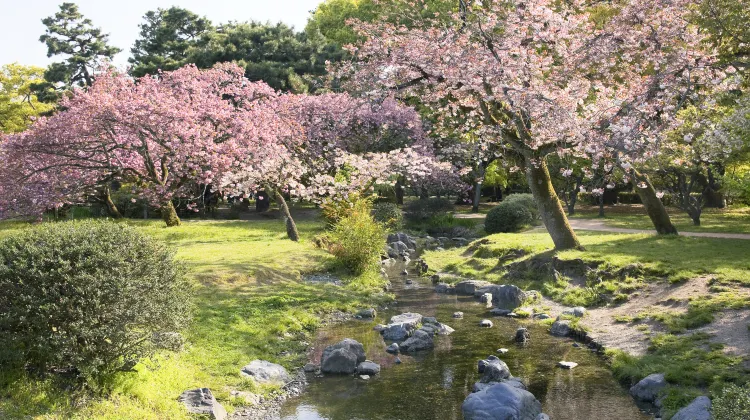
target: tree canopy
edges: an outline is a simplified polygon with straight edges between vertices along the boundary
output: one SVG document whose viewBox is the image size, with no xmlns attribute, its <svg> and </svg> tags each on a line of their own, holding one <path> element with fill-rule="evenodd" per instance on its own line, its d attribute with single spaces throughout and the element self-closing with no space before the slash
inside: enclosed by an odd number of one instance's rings
<svg viewBox="0 0 750 420">
<path fill-rule="evenodd" d="M 32 121 L 32 117 L 40 115 L 51 110 L 53 106 L 49 104 L 40 102 L 32 91 L 32 84 L 43 82 L 44 68 L 29 66 L 24 66 L 17 64 L 8 64 L 0 68 L 0 132 L 11 133 L 23 131 Z"/>
</svg>

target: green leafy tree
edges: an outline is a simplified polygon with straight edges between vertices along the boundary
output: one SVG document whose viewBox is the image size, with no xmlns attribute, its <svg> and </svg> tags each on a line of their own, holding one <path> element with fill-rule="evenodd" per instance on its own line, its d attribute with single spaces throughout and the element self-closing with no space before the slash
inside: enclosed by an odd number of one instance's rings
<svg viewBox="0 0 750 420">
<path fill-rule="evenodd" d="M 89 86 L 93 83 L 94 75 L 97 65 L 103 60 L 111 60 L 121 49 L 108 45 L 108 34 L 102 33 L 101 29 L 94 27 L 92 21 L 86 18 L 80 13 L 76 4 L 72 3 L 63 3 L 56 14 L 41 20 L 47 29 L 40 38 L 40 42 L 46 43 L 48 57 L 60 55 L 67 56 L 64 61 L 51 64 L 45 72 L 44 76 L 45 82 L 35 85 L 34 89 L 41 101 L 51 101 L 56 100 L 61 92 L 73 86 Z"/>
<path fill-rule="evenodd" d="M 352 20 L 357 20 L 365 22 L 370 22 L 385 16 L 396 16 L 401 15 L 397 10 L 404 7 L 422 7 L 421 14 L 425 16 L 433 17 L 442 15 L 448 17 L 450 13 L 459 10 L 459 0 L 432 0 L 428 2 L 421 2 L 417 5 L 409 5 L 404 2 L 389 0 L 325 0 L 318 6 L 309 19 L 305 31 L 310 35 L 318 33 L 323 35 L 327 39 L 341 46 L 358 42 L 360 38 L 348 23 Z M 409 26 L 409 20 L 403 20 L 402 24 Z"/>
<path fill-rule="evenodd" d="M 299 93 L 313 91 L 323 85 L 322 78 L 326 73 L 326 61 L 339 60 L 343 53 L 334 46 L 325 42 L 321 37 L 310 37 L 303 33 L 297 33 L 290 27 L 281 23 L 273 25 L 254 22 L 221 24 L 215 31 L 206 32 L 188 60 L 203 68 L 208 68 L 219 62 L 236 62 L 245 68 L 247 77 L 254 81 L 264 81 L 275 89 Z"/>
<path fill-rule="evenodd" d="M 131 52 L 133 56 L 128 60 L 132 65 L 130 72 L 134 77 L 139 77 L 149 74 L 154 74 L 159 70 L 174 70 L 188 63 L 190 51 L 197 44 L 201 37 L 213 29 L 211 22 L 206 17 L 201 17 L 191 11 L 177 7 L 172 7 L 168 9 L 159 9 L 147 12 L 144 16 L 145 22 L 139 25 L 140 29 L 140 38 L 136 40 Z"/>
<path fill-rule="evenodd" d="M 0 68 L 0 132 L 11 133 L 23 131 L 31 121 L 32 117 L 45 113 L 51 110 L 53 106 L 39 101 L 31 89 L 32 84 L 43 82 L 44 69 L 39 67 L 25 66 L 18 64 L 8 64 Z"/>
</svg>

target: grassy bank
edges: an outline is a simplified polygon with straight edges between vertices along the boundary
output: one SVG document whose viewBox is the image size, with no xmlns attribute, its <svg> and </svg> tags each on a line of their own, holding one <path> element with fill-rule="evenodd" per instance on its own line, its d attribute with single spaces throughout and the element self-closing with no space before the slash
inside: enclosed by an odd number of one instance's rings
<svg viewBox="0 0 750 420">
<path fill-rule="evenodd" d="M 678 285 L 691 279 L 706 278 L 709 286 L 704 294 L 688 296 L 684 302 L 673 302 L 676 307 L 643 305 L 626 320 L 631 328 L 647 330 L 648 326 L 659 326 L 651 335 L 649 347 L 644 356 L 632 356 L 617 350 L 607 351 L 614 374 L 629 386 L 651 373 L 664 372 L 671 385 L 664 402 L 667 413 L 687 404 L 697 395 L 715 394 L 727 383 L 750 384 L 750 356 L 747 351 L 739 355 L 726 353 L 722 344 L 706 333 L 692 330 L 710 323 L 724 310 L 750 308 L 750 241 L 737 240 L 580 232 L 579 237 L 586 251 L 553 252 L 550 236 L 544 230 L 533 230 L 522 233 L 491 235 L 463 248 L 427 252 L 424 256 L 431 269 L 457 276 L 444 276 L 449 282 L 464 278 L 484 279 L 497 283 L 513 283 L 524 289 L 539 290 L 546 297 L 566 306 L 613 307 L 627 301 L 637 307 L 647 285 L 661 284 L 666 287 Z M 567 261 L 579 260 L 599 270 L 598 274 L 574 278 L 552 274 L 544 270 L 526 270 L 536 261 L 549 261 L 554 257 Z M 606 276 L 634 263 L 639 268 L 625 275 Z"/>
<path fill-rule="evenodd" d="M 703 210 L 700 226 L 695 226 L 692 221 L 685 212 L 671 206 L 668 210 L 671 219 L 678 231 L 695 232 L 740 233 L 750 233 L 750 207 L 731 207 L 724 209 L 707 208 Z M 653 230 L 653 225 L 643 209 L 641 205 L 619 205 L 605 207 L 605 216 L 602 220 L 610 227 L 636 229 Z M 598 208 L 591 206 L 580 206 L 573 218 L 594 219 L 598 218 Z"/>
<path fill-rule="evenodd" d="M 274 389 L 257 389 L 252 382 L 241 377 L 238 370 L 253 359 L 265 359 L 295 369 L 305 363 L 306 343 L 328 313 L 336 311 L 350 311 L 385 298 L 380 291 L 381 277 L 373 273 L 354 278 L 344 276 L 345 287 L 301 282 L 301 274 L 327 271 L 332 265 L 332 256 L 312 245 L 312 237 L 321 232 L 324 224 L 316 220 L 299 220 L 298 225 L 302 239 L 298 244 L 288 240 L 282 223 L 276 220 L 250 221 L 189 221 L 178 227 L 166 229 L 160 221 L 125 221 L 174 246 L 178 259 L 187 264 L 196 292 L 196 310 L 191 327 L 183 332 L 187 342 L 185 350 L 179 353 L 164 352 L 136 367 L 137 373 L 120 373 L 114 380 L 114 393 L 108 398 L 90 398 L 83 393 L 63 389 L 52 379 L 36 379 L 19 372 L 4 372 L 0 378 L 0 418 L 86 419 L 177 419 L 189 418 L 176 399 L 183 390 L 199 387 L 209 387 L 228 410 L 244 404 L 244 400 L 229 395 L 234 390 L 271 394 Z M 27 226 L 20 223 L 0 224 L 0 237 Z"/>
</svg>

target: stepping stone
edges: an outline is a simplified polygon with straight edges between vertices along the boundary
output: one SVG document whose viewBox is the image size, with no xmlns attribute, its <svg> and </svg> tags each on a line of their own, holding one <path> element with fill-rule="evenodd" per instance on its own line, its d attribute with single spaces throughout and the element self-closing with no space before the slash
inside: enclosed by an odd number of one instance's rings
<svg viewBox="0 0 750 420">
<path fill-rule="evenodd" d="M 481 321 L 480 321 L 479 325 L 481 326 L 479 327 L 490 328 L 494 325 L 493 324 L 492 321 L 485 319 Z"/>
</svg>

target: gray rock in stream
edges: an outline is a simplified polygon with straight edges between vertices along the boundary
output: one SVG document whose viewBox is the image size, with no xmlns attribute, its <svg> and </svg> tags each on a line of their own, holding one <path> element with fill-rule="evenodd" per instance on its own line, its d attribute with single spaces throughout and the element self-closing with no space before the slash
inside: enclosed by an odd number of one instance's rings
<svg viewBox="0 0 750 420">
<path fill-rule="evenodd" d="M 394 316 L 390 319 L 390 323 L 380 332 L 385 340 L 394 341 L 399 341 L 406 340 L 422 321 L 422 315 L 417 313 L 405 313 L 400 315 Z"/>
<path fill-rule="evenodd" d="M 499 382 L 509 379 L 511 375 L 507 364 L 495 356 L 490 356 L 484 360 L 484 367 L 482 370 L 482 376 L 478 382 L 484 383 Z"/>
<path fill-rule="evenodd" d="M 492 285 L 492 284 L 486 281 L 476 280 L 465 280 L 458 283 L 454 285 L 456 294 L 472 296 L 474 295 L 476 290 L 480 288 L 486 288 Z"/>
<path fill-rule="evenodd" d="M 203 415 L 207 415 L 209 418 L 217 420 L 223 420 L 227 418 L 227 412 L 221 404 L 217 402 L 210 389 L 206 388 L 198 388 L 200 389 L 186 390 L 179 396 L 178 401 L 184 405 L 189 413 Z"/>
<path fill-rule="evenodd" d="M 553 323 L 551 327 L 550 332 L 553 336 L 562 337 L 566 337 L 571 333 L 570 321 L 566 320 L 558 320 Z"/>
<path fill-rule="evenodd" d="M 355 372 L 358 365 L 366 360 L 364 349 L 362 344 L 352 339 L 347 338 L 336 344 L 326 347 L 323 352 L 321 358 L 321 371 L 324 373 L 333 373 L 350 374 Z"/>
<path fill-rule="evenodd" d="M 393 343 L 386 348 L 386 352 L 393 354 L 398 354 L 400 349 L 398 344 L 397 343 Z"/>
<path fill-rule="evenodd" d="M 711 400 L 705 396 L 700 396 L 695 399 L 687 406 L 679 410 L 670 420 L 712 420 L 711 409 Z"/>
<path fill-rule="evenodd" d="M 667 382 L 663 373 L 656 373 L 647 376 L 630 388 L 630 394 L 635 398 L 642 401 L 651 402 L 656 401 L 660 393 L 667 387 Z"/>
<path fill-rule="evenodd" d="M 252 379 L 259 383 L 288 383 L 292 378 L 284 367 L 280 365 L 263 360 L 254 360 L 241 369 L 241 375 L 244 376 L 254 378 Z"/>
<path fill-rule="evenodd" d="M 401 351 L 413 352 L 430 349 L 434 347 L 434 342 L 432 336 L 428 333 L 422 330 L 416 330 L 410 338 L 405 341 L 399 346 Z"/>
<path fill-rule="evenodd" d="M 370 375 L 370 376 L 378 374 L 380 371 L 380 365 L 368 360 L 366 360 L 358 365 L 356 369 L 356 373 L 360 375 Z"/>
<path fill-rule="evenodd" d="M 515 387 L 511 384 L 502 382 L 471 394 L 462 403 L 463 420 L 537 420 L 538 416 L 542 413 L 541 404 L 530 392 Z"/>
<path fill-rule="evenodd" d="M 510 309 L 514 309 L 522 305 L 526 299 L 526 293 L 518 287 L 514 285 L 492 285 L 487 288 L 486 293 L 492 293 L 492 302 L 495 307 Z"/>
</svg>

